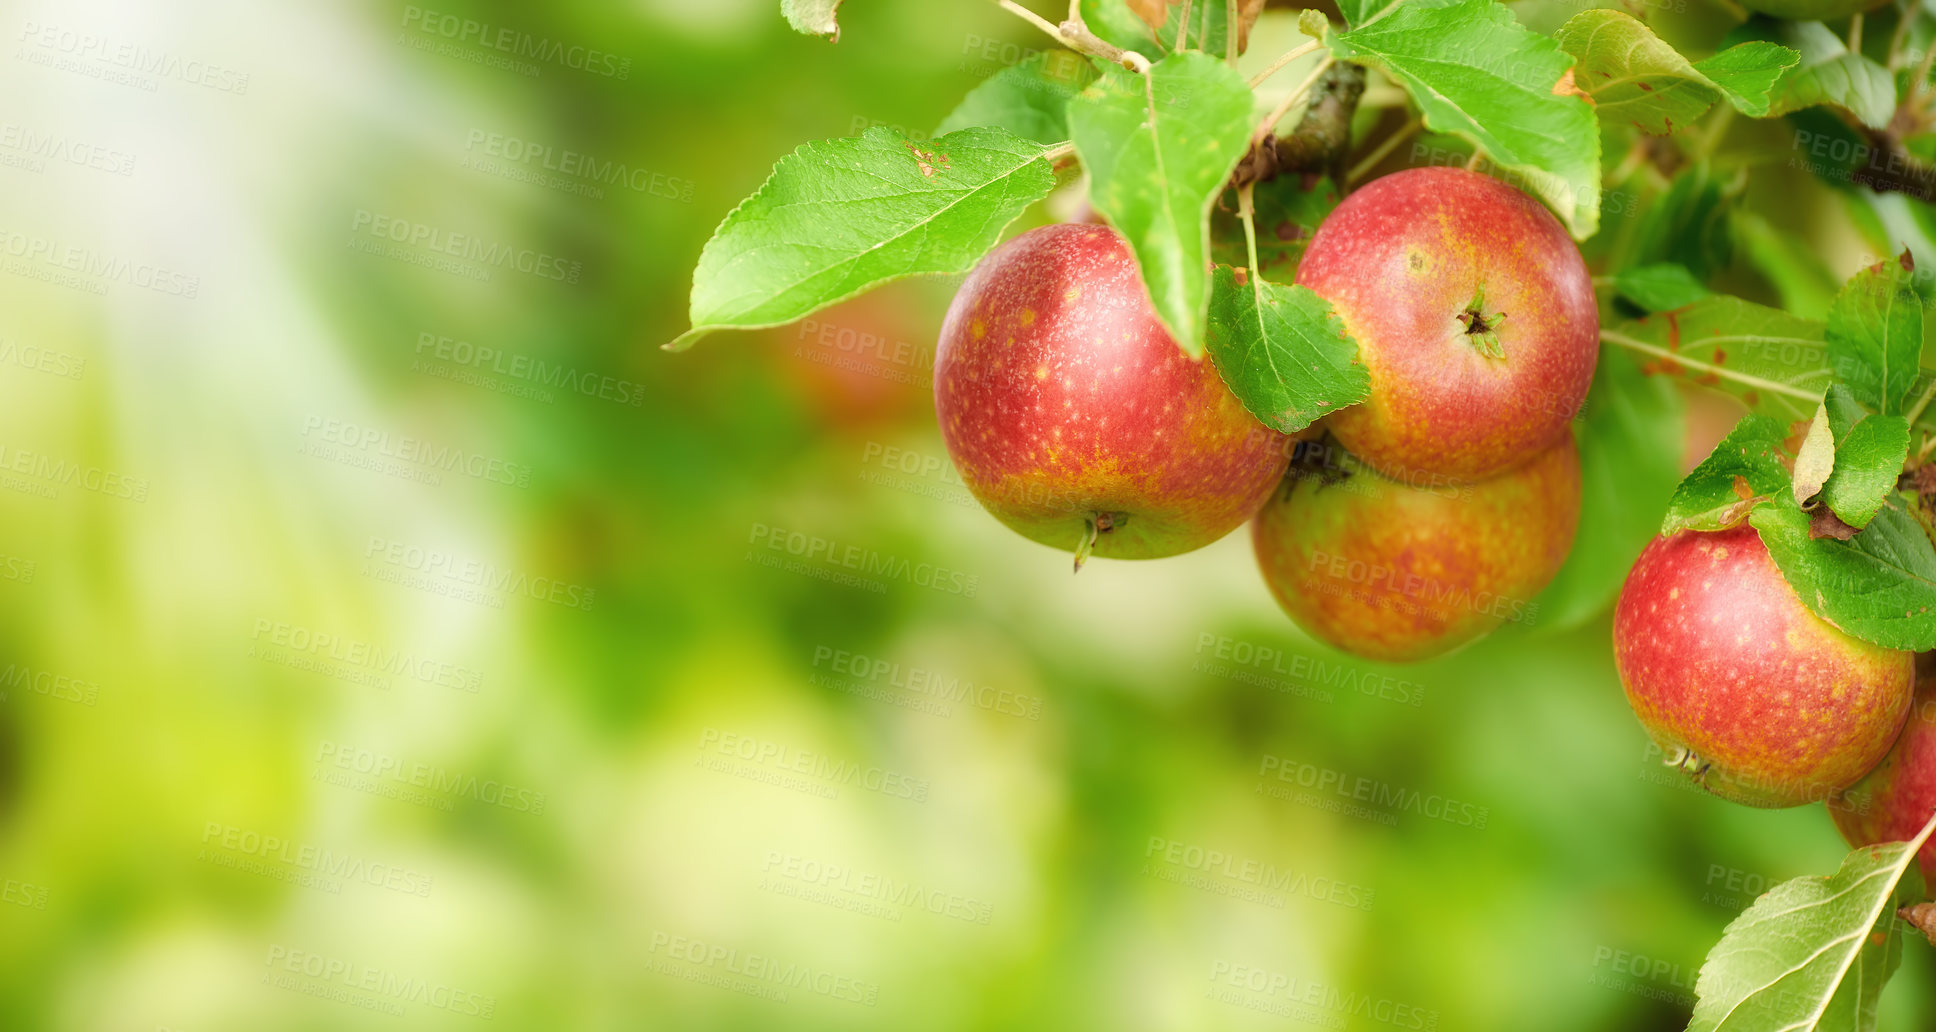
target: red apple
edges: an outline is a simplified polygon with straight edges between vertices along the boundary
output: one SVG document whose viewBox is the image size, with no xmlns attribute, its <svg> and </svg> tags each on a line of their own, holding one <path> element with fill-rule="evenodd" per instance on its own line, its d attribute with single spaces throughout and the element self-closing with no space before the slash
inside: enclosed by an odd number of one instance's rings
<svg viewBox="0 0 1936 1032">
<path fill-rule="evenodd" d="M 1571 546 L 1580 511 L 1581 487 L 1578 450 L 1570 434 L 1529 462 L 1501 476 L 1470 485 L 1427 478 L 1401 484 L 1350 460 L 1310 470 L 1303 459 L 1285 489 L 1266 505 L 1253 524 L 1253 544 L 1268 587 L 1286 612 L 1305 632 L 1342 650 L 1381 661 L 1414 661 L 1441 655 L 1506 623 L 1534 619 L 1533 599 L 1559 569 Z"/>
<path fill-rule="evenodd" d="M 1723 798 L 1753 806 L 1785 807 L 1827 798 L 1857 781 L 1882 759 L 1904 724 L 1912 694 L 1914 654 L 1880 647 L 1846 634 L 1812 614 L 1780 573 L 1755 530 L 1745 525 L 1716 533 L 1684 532 L 1654 539 L 1635 562 L 1617 604 L 1614 627 L 1615 661 L 1630 704 L 1649 734 L 1683 771 Z"/>
<path fill-rule="evenodd" d="M 1078 552 L 1093 539 L 1093 554 L 1117 558 L 1154 558 L 1186 552 L 1213 542 L 1244 522 L 1276 486 L 1288 463 L 1290 439 L 1261 425 L 1232 395 L 1209 360 L 1186 356 L 1159 323 L 1128 247 L 1114 229 L 1067 223 L 1031 230 L 995 250 L 976 267 L 954 298 L 941 331 L 934 369 L 935 406 L 946 446 L 967 488 L 999 520 L 1031 540 Z"/>
<path fill-rule="evenodd" d="M 1852 847 L 1913 839 L 1936 807 L 1936 679 L 1925 679 L 1917 685 L 1912 711 L 1900 736 L 1881 763 L 1829 806 L 1836 825 Z M 1936 838 L 1920 850 L 1921 867 L 1927 879 L 1936 883 Z"/>
<path fill-rule="evenodd" d="M 1372 383 L 1368 400 L 1329 416 L 1329 428 L 1350 451 L 1386 472 L 1425 471 L 1474 482 L 1512 468 L 1557 443 L 1585 399 L 1597 357 L 1599 322 L 1590 277 L 1577 249 L 1559 222 L 1537 202 L 1497 180 L 1461 168 L 1414 168 L 1380 178 L 1348 196 L 1320 226 L 1298 270 L 1297 280 L 1331 302 L 1357 342 Z"/>
</svg>

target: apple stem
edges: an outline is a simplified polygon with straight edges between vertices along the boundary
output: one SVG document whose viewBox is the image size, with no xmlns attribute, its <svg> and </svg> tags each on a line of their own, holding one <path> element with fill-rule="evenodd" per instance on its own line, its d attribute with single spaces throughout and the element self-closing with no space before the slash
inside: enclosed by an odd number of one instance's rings
<svg viewBox="0 0 1936 1032">
<path fill-rule="evenodd" d="M 1692 778 L 1698 778 L 1706 772 L 1710 765 L 1703 757 L 1684 747 L 1678 747 L 1663 761 L 1666 766 L 1676 769 Z"/>
<path fill-rule="evenodd" d="M 1289 50 L 1275 59 L 1271 65 L 1250 79 L 1249 84 L 1253 90 L 1295 60 L 1319 48 L 1322 44 L 1321 40 L 1312 39 Z"/>
<path fill-rule="evenodd" d="M 1238 0 L 1226 0 L 1226 48 L 1225 59 L 1227 64 L 1235 65 L 1238 57 L 1238 40 L 1240 32 L 1240 17 L 1238 11 Z"/>
<path fill-rule="evenodd" d="M 1918 399 L 1906 416 L 1907 421 L 1914 426 L 1934 397 L 1936 397 L 1936 380 L 1932 380 L 1929 386 Z"/>
<path fill-rule="evenodd" d="M 1189 31 L 1189 20 L 1191 12 L 1192 0 L 1183 0 L 1179 14 L 1178 27 L 1174 52 L 1181 53 L 1185 50 Z"/>
<path fill-rule="evenodd" d="M 1150 66 L 1148 59 L 1133 51 L 1125 51 L 1099 38 L 1089 31 L 1080 16 L 1080 6 L 1071 4 L 1071 17 L 1059 25 L 1048 20 L 1012 0 L 995 0 L 997 5 L 1028 22 L 1066 46 L 1080 53 L 1098 57 L 1141 74 L 1146 74 Z"/>
<path fill-rule="evenodd" d="M 1264 119 L 1253 134 L 1253 142 L 1265 139 L 1273 133 L 1278 122 L 1286 116 L 1294 105 L 1303 99 L 1335 61 L 1333 55 L 1327 53 L 1306 78 L 1288 94 Z"/>
<path fill-rule="evenodd" d="M 1253 184 L 1247 182 L 1237 190 L 1240 220 L 1245 232 L 1248 266 L 1248 270 L 1253 283 L 1261 277 L 1258 261 L 1254 223 L 1254 211 Z M 1253 289 L 1261 292 L 1261 287 L 1253 285 Z"/>
<path fill-rule="evenodd" d="M 1402 128 L 1389 136 L 1347 172 L 1345 186 L 1361 178 L 1374 168 L 1402 143 L 1423 127 L 1423 118 L 1413 118 Z"/>
<path fill-rule="evenodd" d="M 1085 517 L 1083 535 L 1074 554 L 1073 572 L 1079 573 L 1086 560 L 1088 559 L 1099 536 L 1098 518 Z"/>
</svg>

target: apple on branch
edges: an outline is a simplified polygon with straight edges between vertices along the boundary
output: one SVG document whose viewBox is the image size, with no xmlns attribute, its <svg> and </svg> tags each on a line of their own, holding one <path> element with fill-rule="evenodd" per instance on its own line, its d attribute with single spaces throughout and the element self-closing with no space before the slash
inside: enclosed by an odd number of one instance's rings
<svg viewBox="0 0 1936 1032">
<path fill-rule="evenodd" d="M 1076 553 L 1077 568 L 1088 554 L 1129 559 L 1158 558 L 1195 550 L 1222 537 L 1249 519 L 1277 484 L 1288 463 L 1292 438 L 1263 426 L 1231 393 L 1209 360 L 1186 355 L 1158 320 L 1130 250 L 1113 228 L 1092 225 L 1054 225 L 1031 230 L 995 250 L 979 264 L 955 296 L 941 330 L 934 370 L 935 404 L 944 441 L 967 487 L 988 511 L 1024 537 Z"/>
<path fill-rule="evenodd" d="M 1507 471 L 1554 446 L 1566 432 L 1589 389 L 1599 348 L 1598 310 L 1589 274 L 1575 245 L 1559 222 L 1538 202 L 1494 178 L 1461 169 L 1428 166 L 1381 177 L 1351 195 L 1318 227 L 1296 279 L 1331 303 L 1356 341 L 1372 382 L 1368 400 L 1327 417 L 1328 429 L 1351 451 L 1375 468 L 1429 471 L 1473 482 Z"/>
</svg>

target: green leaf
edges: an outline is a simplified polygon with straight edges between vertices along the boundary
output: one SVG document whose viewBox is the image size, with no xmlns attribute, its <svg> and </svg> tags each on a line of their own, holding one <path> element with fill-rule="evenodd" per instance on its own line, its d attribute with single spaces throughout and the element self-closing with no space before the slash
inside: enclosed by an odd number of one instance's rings
<svg viewBox="0 0 1936 1032">
<path fill-rule="evenodd" d="M 1494 163 L 1524 178 L 1527 185 L 1557 211 L 1577 239 L 1590 237 L 1598 226 L 1600 189 L 1599 134 L 1592 109 L 1580 96 L 1555 94 L 1552 89 L 1573 63 L 1554 41 L 1523 28 L 1497 0 L 1412 0 L 1331 39 L 1333 54 L 1381 68 L 1412 95 L 1431 131 L 1457 134 L 1481 148 Z"/>
<path fill-rule="evenodd" d="M 913 275 L 965 272 L 1000 239 L 1001 233 L 1028 205 L 1048 194 L 1056 181 L 1043 147 L 994 128 L 969 128 L 920 145 L 885 127 L 874 127 L 859 137 L 810 143 L 781 159 L 764 186 L 727 216 L 701 253 L 691 299 L 691 329 L 666 347 L 682 351 L 707 333 L 726 328 L 751 329 L 786 324 L 885 282 Z"/>
<path fill-rule="evenodd" d="M 1837 441 L 1842 440 L 1851 428 L 1870 414 L 1853 396 L 1845 384 L 1837 382 L 1830 385 L 1824 395 L 1823 406 L 1828 415 L 1831 432 Z"/>
<path fill-rule="evenodd" d="M 1646 353 L 1648 370 L 1677 375 L 1693 382 L 1733 393 L 1753 410 L 1788 420 L 1811 419 L 1832 376 L 1827 366 L 1823 324 L 1725 295 L 1714 295 L 1686 307 L 1626 322 L 1604 330 L 1602 339 Z"/>
<path fill-rule="evenodd" d="M 1279 286 L 1252 275 L 1247 284 L 1239 284 L 1233 270 L 1220 265 L 1215 270 L 1207 349 L 1225 383 L 1251 413 L 1271 428 L 1284 432 L 1299 431 L 1325 415 L 1363 400 L 1370 392 L 1369 372 L 1358 360 L 1358 343 L 1351 338 L 1329 302 L 1304 286 Z"/>
<path fill-rule="evenodd" d="M 1257 237 L 1257 269 L 1252 271 L 1278 283 L 1293 282 L 1296 268 L 1319 225 L 1340 202 L 1339 191 L 1327 176 L 1319 179 L 1307 190 L 1302 186 L 1302 176 L 1284 175 L 1253 185 L 1254 221 Z M 1245 268 L 1249 262 L 1248 251 L 1235 203 L 1213 207 L 1211 219 L 1212 258 L 1216 263 Z"/>
<path fill-rule="evenodd" d="M 1229 5 L 1223 0 L 1194 0 L 1189 11 L 1190 24 L 1185 39 L 1185 47 L 1215 56 L 1225 55 L 1228 42 Z M 1183 15 L 1182 0 L 1162 0 L 1166 7 L 1164 24 L 1154 33 L 1164 48 L 1173 50 Z M 1249 32 L 1263 6 L 1262 0 L 1240 0 L 1238 7 L 1238 41 L 1239 53 L 1247 45 Z"/>
<path fill-rule="evenodd" d="M 1596 115 L 1607 125 L 1631 124 L 1650 135 L 1666 135 L 1690 125 L 1723 96 L 1722 91 L 1674 48 L 1658 38 L 1649 27 L 1624 12 L 1608 9 L 1595 9 L 1579 13 L 1567 21 L 1554 36 L 1561 47 L 1576 59 L 1575 85 L 1593 97 Z"/>
<path fill-rule="evenodd" d="M 1813 1032 L 1874 1030 L 1879 992 L 1900 963 L 1903 923 L 1896 914 L 1900 907 L 1919 901 L 1925 886 L 1915 856 L 1936 823 L 1934 819 L 1910 842 L 1863 847 L 1849 854 L 1833 877 L 1801 877 L 1773 887 L 1729 925 L 1703 965 L 1696 984 L 1698 1000 L 1687 1032 L 1761 1032 L 1779 1029 Z"/>
<path fill-rule="evenodd" d="M 1825 405 L 1819 406 L 1796 456 L 1793 473 L 1793 496 L 1797 503 L 1804 505 L 1820 492 L 1832 473 L 1836 461 L 1834 437 L 1830 429 L 1828 412 Z"/>
<path fill-rule="evenodd" d="M 1762 216 L 1750 211 L 1736 209 L 1728 220 L 1741 241 L 1745 258 L 1774 288 L 1784 308 L 1796 315 L 1811 319 L 1824 319 L 1839 285 L 1839 278 L 1831 275 L 1819 254 L 1793 234 L 1778 230 Z"/>
<path fill-rule="evenodd" d="M 1775 117 L 1819 104 L 1841 108 L 1872 128 L 1884 129 L 1894 112 L 1897 100 L 1894 80 L 1886 69 L 1866 56 L 1848 51 L 1842 40 L 1820 22 L 1777 21 L 1758 16 L 1737 32 L 1784 45 L 1800 53 L 1800 62 L 1784 72 L 1773 90 L 1767 114 Z"/>
<path fill-rule="evenodd" d="M 1136 51 L 1153 60 L 1162 56 L 1165 52 L 1153 39 L 1149 26 L 1122 0 L 1081 0 L 1081 11 L 1085 25 L 1095 35 L 1118 48 Z"/>
<path fill-rule="evenodd" d="M 1685 307 L 1710 296 L 1711 292 L 1681 264 L 1669 262 L 1663 262 L 1623 270 L 1615 276 L 1615 287 L 1618 294 L 1649 312 L 1659 312 Z"/>
<path fill-rule="evenodd" d="M 1744 113 L 1760 118 L 1768 114 L 1771 92 L 1785 70 L 1801 62 L 1799 52 L 1764 40 L 1743 43 L 1700 62 L 1691 62 L 1659 37 L 1648 26 L 1624 12 L 1598 8 L 1575 15 L 1555 35 L 1561 46 L 1576 58 L 1575 84 L 1595 98 L 1596 112 L 1605 124 L 1630 123 L 1650 134 L 1664 135 L 1687 127 L 1724 97 Z"/>
<path fill-rule="evenodd" d="M 1773 91 L 1785 71 L 1798 65 L 1802 58 L 1798 51 L 1772 42 L 1750 41 L 1732 47 L 1694 64 L 1695 69 L 1703 74 L 1722 91 L 1740 112 L 1756 118 L 1769 117 Z"/>
<path fill-rule="evenodd" d="M 1681 481 L 1670 501 L 1659 531 L 1665 536 L 1683 530 L 1715 531 L 1738 524 L 1756 504 L 1786 491 L 1790 476 L 1780 457 L 1780 445 L 1787 433 L 1785 425 L 1764 415 L 1748 414 L 1714 449 L 1711 454 Z"/>
<path fill-rule="evenodd" d="M 971 90 L 935 131 L 938 136 L 974 126 L 993 126 L 1003 128 L 1019 137 L 1047 145 L 1057 144 L 1070 139 L 1066 110 L 1069 101 L 1098 77 L 1095 66 L 1073 51 L 1047 49 L 999 71 Z"/>
<path fill-rule="evenodd" d="M 1575 433 L 1579 445 L 1582 485 L 1581 515 L 1572 550 L 1558 573 L 1539 597 L 1539 628 L 1568 630 L 1598 615 L 1613 602 L 1636 558 L 1660 526 L 1662 516 L 1680 478 L 1685 414 L 1681 397 L 1665 378 L 1645 376 L 1623 350 L 1604 348 Z"/>
<path fill-rule="evenodd" d="M 1406 0 L 1338 0 L 1337 5 L 1348 26 L 1354 28 L 1361 27 L 1384 16 L 1402 4 Z"/>
<path fill-rule="evenodd" d="M 1866 527 L 1896 484 L 1906 458 L 1910 442 L 1910 427 L 1903 415 L 1879 414 L 1862 419 L 1836 440 L 1834 471 L 1823 486 L 1823 501 L 1843 522 L 1858 528 Z"/>
<path fill-rule="evenodd" d="M 1695 163 L 1678 172 L 1666 190 L 1643 213 L 1634 241 L 1631 261 L 1635 266 L 1672 261 L 1686 266 L 1696 279 L 1705 281 L 1732 262 L 1731 214 L 1736 210 L 1732 199 L 1740 192 L 1715 177 L 1705 163 Z"/>
<path fill-rule="evenodd" d="M 781 0 L 780 5 L 783 16 L 795 30 L 807 34 L 823 36 L 834 42 L 838 42 L 839 29 L 836 20 L 836 14 L 843 0 Z"/>
<path fill-rule="evenodd" d="M 1839 379 L 1846 383 L 1856 400 L 1882 413 L 1903 412 L 1917 385 L 1923 336 L 1922 302 L 1913 285 L 1913 274 L 1906 251 L 1901 260 L 1885 260 L 1860 272 L 1838 293 L 1828 316 L 1826 337 L 1829 364 Z"/>
<path fill-rule="evenodd" d="M 1866 528 L 1846 542 L 1829 537 L 1813 538 L 1810 534 L 1810 516 L 1784 494 L 1754 509 L 1749 518 L 1786 579 L 1813 613 L 1852 636 L 1889 648 L 1916 651 L 1936 649 L 1936 551 L 1916 521 L 1893 500 L 1887 500 Z"/>
<path fill-rule="evenodd" d="M 1068 105 L 1071 135 L 1090 180 L 1090 202 L 1130 242 L 1159 318 L 1186 353 L 1200 355 L 1210 291 L 1208 222 L 1211 207 L 1246 148 L 1254 125 L 1253 98 L 1245 80 L 1221 60 L 1200 53 L 1188 52 L 1161 59 L 1144 76 L 1113 67 Z"/>
</svg>

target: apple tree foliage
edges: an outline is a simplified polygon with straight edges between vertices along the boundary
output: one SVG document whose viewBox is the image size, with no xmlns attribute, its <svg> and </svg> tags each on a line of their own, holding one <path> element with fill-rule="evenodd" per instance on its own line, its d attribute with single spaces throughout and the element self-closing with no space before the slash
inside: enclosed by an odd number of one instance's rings
<svg viewBox="0 0 1936 1032">
<path fill-rule="evenodd" d="M 1365 398 L 1371 386 L 1356 345 L 1327 301 L 1293 281 L 1304 243 L 1343 194 L 1369 173 L 1410 164 L 1459 162 L 1497 176 L 1542 201 L 1582 244 L 1603 294 L 1602 353 L 1592 391 L 1576 419 L 1584 492 L 1578 547 L 1540 600 L 1548 625 L 1571 626 L 1603 612 L 1652 534 L 1752 525 L 1806 606 L 1845 633 L 1898 650 L 1936 650 L 1936 417 L 1928 412 L 1936 381 L 1921 365 L 1928 292 L 1914 261 L 1936 257 L 1936 91 L 1929 83 L 1936 17 L 1906 1 L 1836 25 L 1776 20 L 1709 0 L 1733 28 L 1684 48 L 1661 38 L 1646 6 L 1582 10 L 1538 32 L 1498 0 L 1338 0 L 1339 23 L 1314 10 L 1264 10 L 1264 0 L 1075 0 L 1050 14 L 995 0 L 1059 44 L 1000 70 L 970 92 L 928 140 L 883 128 L 799 147 L 723 221 L 697 261 L 688 331 L 666 347 L 679 351 L 714 331 L 779 326 L 898 278 L 966 273 L 1035 205 L 1057 191 L 1074 193 L 1128 241 L 1157 315 L 1184 352 L 1212 361 L 1235 395 L 1265 424 L 1289 433 Z M 1700 972 L 1691 1030 L 1874 1029 L 1878 993 L 1900 959 L 1903 908 L 1926 897 L 1914 859 L 1918 840 L 1857 849 L 1834 875 L 1779 884 L 1730 925 Z M 1881 259 L 1838 286 L 1791 236 L 1742 204 L 1754 161 L 1730 160 L 1720 141 L 1736 121 L 1793 137 L 1789 172 L 1829 184 Z M 1732 394 L 1750 413 L 1683 479 L 1681 395 L 1676 380 Z M 781 14 L 799 31 L 837 42 L 841 0 L 780 0 Z M 1738 296 L 1743 265 L 1765 286 L 1758 301 Z"/>
</svg>

